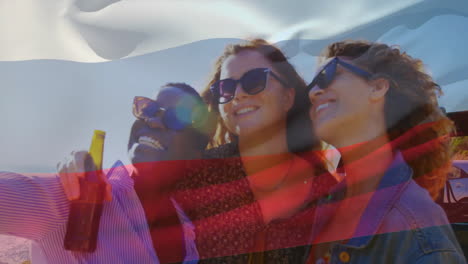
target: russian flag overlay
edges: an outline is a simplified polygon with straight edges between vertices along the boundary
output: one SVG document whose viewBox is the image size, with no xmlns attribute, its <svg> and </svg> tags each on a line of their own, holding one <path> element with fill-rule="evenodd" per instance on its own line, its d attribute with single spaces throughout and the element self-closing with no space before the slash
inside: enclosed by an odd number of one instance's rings
<svg viewBox="0 0 468 264">
<path fill-rule="evenodd" d="M 47 1 L 18 0 L 0 2 L 0 70 L 1 74 L 0 121 L 3 130 L 0 139 L 0 170 L 21 173 L 30 177 L 47 174 L 54 178 L 57 163 L 72 150 L 87 149 L 93 129 L 99 129 L 107 132 L 103 166 L 109 170 L 116 160 L 122 160 L 126 168 L 129 164 L 126 148 L 131 125 L 134 120 L 131 109 L 133 97 L 137 95 L 152 97 L 160 86 L 168 82 L 186 82 L 201 91 L 205 86 L 214 61 L 222 52 L 226 45 L 254 37 L 262 37 L 279 46 L 306 81 L 310 82 L 315 73 L 317 55 L 329 43 L 344 39 L 362 39 L 398 45 L 412 56 L 421 59 L 445 94 L 438 101 L 449 112 L 468 111 L 468 33 L 468 4 L 464 1 L 411 0 L 383 1 L 379 0 L 331 1 L 297 1 L 293 4 L 286 1 L 196 1 L 53 0 Z M 0 234 L 0 263 L 19 263 L 31 259 L 28 247 L 29 241 Z M 417 155 L 430 147 L 430 142 L 402 155 Z M 289 247 L 308 243 L 307 238 L 274 247 Z"/>
</svg>

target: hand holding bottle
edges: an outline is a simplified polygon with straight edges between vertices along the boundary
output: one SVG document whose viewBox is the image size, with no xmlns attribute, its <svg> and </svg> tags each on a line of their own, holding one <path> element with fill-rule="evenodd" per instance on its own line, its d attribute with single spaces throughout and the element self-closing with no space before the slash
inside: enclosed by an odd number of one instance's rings
<svg viewBox="0 0 468 264">
<path fill-rule="evenodd" d="M 71 201 L 69 214 L 66 232 L 64 240 L 64 248 L 67 250 L 92 253 L 97 249 L 100 219 L 102 214 L 104 198 L 106 191 L 106 178 L 103 174 L 102 169 L 105 133 L 104 131 L 95 130 L 93 136 L 89 153 L 84 155 L 83 163 L 84 167 L 84 177 L 78 177 L 78 184 L 79 188 L 78 199 Z M 72 191 L 72 196 L 76 196 L 76 191 Z M 82 175 L 82 170 L 77 170 L 81 173 L 76 174 Z"/>
<path fill-rule="evenodd" d="M 80 198 L 80 179 L 84 179 L 86 175 L 87 168 L 85 166 L 85 161 L 91 157 L 88 151 L 83 150 L 81 151 L 72 151 L 70 155 L 64 161 L 57 164 L 57 169 L 60 181 L 63 187 L 65 193 L 67 197 L 70 201 L 76 200 Z M 109 183 L 106 176 L 102 173 L 97 175 L 104 182 L 106 186 L 105 191 L 105 201 L 112 201 L 112 187 Z M 92 168 L 88 169 L 91 171 L 95 171 L 94 165 L 95 164 L 91 163 Z"/>
</svg>

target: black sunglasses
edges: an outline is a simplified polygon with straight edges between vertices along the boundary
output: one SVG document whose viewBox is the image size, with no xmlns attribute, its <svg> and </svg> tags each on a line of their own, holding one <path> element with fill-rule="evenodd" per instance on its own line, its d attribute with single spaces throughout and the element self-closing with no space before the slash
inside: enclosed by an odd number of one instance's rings
<svg viewBox="0 0 468 264">
<path fill-rule="evenodd" d="M 140 96 L 135 96 L 133 103 L 133 114 L 136 118 L 144 121 L 149 123 L 155 118 L 159 117 L 163 123 L 165 127 L 172 130 L 179 131 L 184 129 L 190 126 L 196 127 L 197 124 L 201 122 L 205 115 L 204 107 L 198 106 L 192 107 L 192 108 L 180 106 L 171 108 L 163 108 L 155 101 L 149 98 Z"/>
<path fill-rule="evenodd" d="M 266 88 L 268 75 L 270 74 L 282 84 L 282 85 L 287 86 L 286 82 L 284 81 L 276 74 L 269 68 L 255 68 L 243 74 L 243 76 L 238 80 L 230 78 L 225 79 L 216 81 L 210 88 L 211 91 L 216 101 L 220 104 L 224 104 L 230 102 L 234 97 L 237 85 L 239 82 L 242 86 L 242 88 L 248 95 L 253 95 L 257 94 L 261 92 Z"/>
<path fill-rule="evenodd" d="M 342 60 L 335 56 L 330 62 L 326 64 L 320 72 L 316 75 L 312 81 L 307 87 L 309 91 L 317 85 L 321 90 L 327 88 L 332 82 L 335 76 L 337 67 L 338 64 L 342 66 L 353 73 L 363 78 L 368 79 L 372 76 L 372 74 L 354 65 L 348 63 Z"/>
</svg>

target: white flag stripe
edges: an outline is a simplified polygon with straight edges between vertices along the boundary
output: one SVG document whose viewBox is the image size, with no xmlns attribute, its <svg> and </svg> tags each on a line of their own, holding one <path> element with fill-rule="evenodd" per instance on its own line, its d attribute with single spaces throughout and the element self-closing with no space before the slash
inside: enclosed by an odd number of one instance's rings
<svg viewBox="0 0 468 264">
<path fill-rule="evenodd" d="M 62 0 L 35 1 L 31 0 L 0 1 L 0 38 L 4 37 L 0 54 L 0 60 L 56 59 L 89 62 L 97 62 L 144 54 L 202 40 L 216 38 L 244 38 L 254 36 L 261 36 L 276 41 L 288 39 L 297 32 L 302 32 L 303 38 L 323 39 L 377 20 L 420 2 L 420 0 L 398 0 L 392 1 L 358 0 L 344 6 L 340 0 L 326 1 L 299 0 L 293 3 L 281 0 L 266 1 L 245 1 L 233 0 L 215 1 L 203 0 L 199 1 L 145 0 L 122 1 L 108 0 L 76 1 Z"/>
</svg>

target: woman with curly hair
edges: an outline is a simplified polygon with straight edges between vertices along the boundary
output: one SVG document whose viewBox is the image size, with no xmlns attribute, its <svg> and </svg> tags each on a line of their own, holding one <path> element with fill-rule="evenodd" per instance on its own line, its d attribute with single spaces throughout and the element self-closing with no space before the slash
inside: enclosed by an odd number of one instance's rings
<svg viewBox="0 0 468 264">
<path fill-rule="evenodd" d="M 310 115 L 319 137 L 339 150 L 346 179 L 332 189 L 328 198 L 320 200 L 316 215 L 311 242 L 315 245 L 307 259 L 313 263 L 466 263 L 444 212 L 434 201 L 445 182 L 450 163 L 450 152 L 448 146 L 448 137 L 453 128 L 452 122 L 441 112 L 437 102 L 437 96 L 442 90 L 424 70 L 422 62 L 393 47 L 384 44 L 361 41 L 344 41 L 330 44 L 324 51 L 320 70 L 309 86 L 309 97 L 312 104 Z"/>
</svg>

